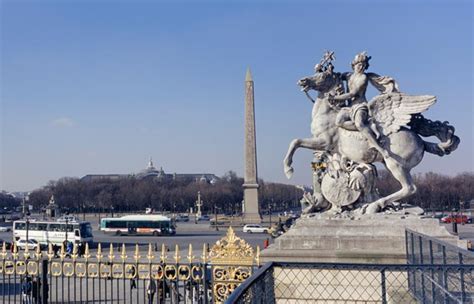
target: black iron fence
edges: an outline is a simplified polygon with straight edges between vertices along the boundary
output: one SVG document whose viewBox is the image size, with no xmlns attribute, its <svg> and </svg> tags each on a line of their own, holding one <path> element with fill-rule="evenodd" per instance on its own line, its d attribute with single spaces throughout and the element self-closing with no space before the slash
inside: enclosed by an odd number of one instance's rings
<svg viewBox="0 0 474 304">
<path fill-rule="evenodd" d="M 100 244 L 93 252 L 86 244 L 84 253 L 80 254 L 76 244 L 72 253 L 66 253 L 64 244 L 59 252 L 54 252 L 51 245 L 45 252 L 38 247 L 34 250 L 20 250 L 15 246 L 8 251 L 5 242 L 0 252 L 0 303 L 44 304 L 49 303 L 188 303 L 196 304 L 204 303 L 223 303 L 232 291 L 251 275 L 258 268 L 259 249 L 255 252 L 249 245 L 235 235 L 230 227 L 226 236 L 209 249 L 204 245 L 199 259 L 194 256 L 195 252 L 190 245 L 188 250 L 181 251 L 177 245 L 173 253 L 162 246 L 161 251 L 156 251 L 151 244 L 145 248 L 141 248 L 137 245 L 131 250 L 127 251 L 125 245 L 115 247 L 111 244 L 105 251 Z"/>
<path fill-rule="evenodd" d="M 416 271 L 410 271 L 408 275 L 408 283 L 410 287 L 410 291 L 419 299 L 423 300 L 427 303 L 436 303 L 440 299 L 439 303 L 474 303 L 474 297 L 473 281 L 474 271 L 474 252 L 469 251 L 458 246 L 406 229 L 406 236 L 407 262 L 410 265 L 418 265 L 422 266 Z M 437 271 L 424 267 L 425 265 L 447 266 L 444 270 Z M 445 292 L 439 293 L 440 289 Z"/>
<path fill-rule="evenodd" d="M 376 264 L 292 263 L 272 262 L 266 264 L 235 290 L 225 303 L 410 303 L 474 303 L 474 253 L 442 241 L 412 231 L 406 230 L 407 264 L 397 265 Z"/>
</svg>

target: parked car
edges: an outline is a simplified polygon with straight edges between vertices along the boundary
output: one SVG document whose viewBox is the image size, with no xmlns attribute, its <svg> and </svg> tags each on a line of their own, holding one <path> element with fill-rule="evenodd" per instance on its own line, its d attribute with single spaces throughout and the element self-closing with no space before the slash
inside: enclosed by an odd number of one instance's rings
<svg viewBox="0 0 474 304">
<path fill-rule="evenodd" d="M 248 224 L 243 227 L 243 232 L 248 233 L 267 233 L 269 232 L 269 228 L 268 227 L 264 227 L 258 224 Z"/>
<path fill-rule="evenodd" d="M 210 216 L 206 215 L 202 215 L 196 219 L 199 221 L 210 221 Z"/>
<path fill-rule="evenodd" d="M 21 239 L 17 241 L 16 242 L 17 247 L 21 249 L 25 249 L 27 246 L 29 250 L 36 250 L 37 247 L 41 245 L 37 242 L 37 241 L 33 239 L 29 239 L 27 244 L 26 239 Z"/>
<path fill-rule="evenodd" d="M 12 231 L 12 227 L 10 226 L 0 226 L 0 232 L 8 232 Z"/>
<path fill-rule="evenodd" d="M 189 216 L 187 215 L 178 215 L 177 217 L 176 215 L 175 222 L 189 222 Z"/>
<path fill-rule="evenodd" d="M 455 214 L 453 215 L 449 215 L 442 218 L 441 217 L 441 222 L 446 223 L 451 223 L 455 222 L 459 224 L 473 223 L 472 222 L 472 218 L 467 217 L 469 216 L 459 214 Z"/>
</svg>

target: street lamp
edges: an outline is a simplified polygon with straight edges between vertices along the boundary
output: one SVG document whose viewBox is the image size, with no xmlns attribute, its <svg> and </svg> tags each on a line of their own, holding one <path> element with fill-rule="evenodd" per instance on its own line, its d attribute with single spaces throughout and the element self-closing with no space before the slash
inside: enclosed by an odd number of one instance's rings
<svg viewBox="0 0 474 304">
<path fill-rule="evenodd" d="M 28 211 L 26 213 L 26 246 L 28 246 L 29 233 L 29 229 L 30 217 L 29 219 L 30 213 L 28 208 Z M 29 202 L 29 197 L 27 194 L 27 196 L 23 198 L 23 215 L 25 218 L 25 205 L 28 200 Z"/>
<path fill-rule="evenodd" d="M 69 219 L 68 212 L 66 212 L 65 223 L 66 224 L 65 231 L 65 245 L 67 245 L 68 241 L 68 225 Z"/>
<path fill-rule="evenodd" d="M 269 215 L 270 227 L 272 227 L 272 205 L 270 204 L 268 208 L 269 208 Z"/>
<path fill-rule="evenodd" d="M 218 227 L 217 214 L 217 209 L 218 209 L 217 205 L 214 205 L 215 221 L 215 230 L 218 231 Z"/>
</svg>

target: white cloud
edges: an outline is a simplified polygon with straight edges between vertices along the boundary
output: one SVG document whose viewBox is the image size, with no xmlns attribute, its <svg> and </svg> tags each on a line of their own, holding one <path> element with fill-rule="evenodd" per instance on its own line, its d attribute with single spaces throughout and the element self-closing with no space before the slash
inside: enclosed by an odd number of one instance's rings
<svg viewBox="0 0 474 304">
<path fill-rule="evenodd" d="M 61 117 L 56 119 L 55 119 L 50 122 L 50 125 L 54 127 L 63 128 L 71 127 L 75 125 L 75 121 L 68 117 Z"/>
</svg>

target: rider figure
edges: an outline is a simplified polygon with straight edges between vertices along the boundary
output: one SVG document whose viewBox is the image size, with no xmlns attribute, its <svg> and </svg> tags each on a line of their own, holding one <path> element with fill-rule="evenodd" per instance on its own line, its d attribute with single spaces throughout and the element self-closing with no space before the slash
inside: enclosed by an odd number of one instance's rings
<svg viewBox="0 0 474 304">
<path fill-rule="evenodd" d="M 342 105 L 347 99 L 349 107 L 343 107 L 338 114 L 335 122 L 338 126 L 351 131 L 359 131 L 368 140 L 370 145 L 376 149 L 385 159 L 390 157 L 390 152 L 379 144 L 378 140 L 379 134 L 371 119 L 367 100 L 365 95 L 369 81 L 369 75 L 364 72 L 369 66 L 369 61 L 371 57 L 366 55 L 366 51 L 356 55 L 352 63 L 353 73 L 346 73 L 342 74 L 342 79 L 347 81 L 347 88 L 348 92 L 344 94 L 335 96 L 328 96 L 330 102 L 336 102 Z"/>
</svg>

